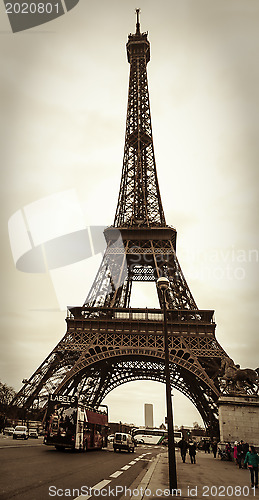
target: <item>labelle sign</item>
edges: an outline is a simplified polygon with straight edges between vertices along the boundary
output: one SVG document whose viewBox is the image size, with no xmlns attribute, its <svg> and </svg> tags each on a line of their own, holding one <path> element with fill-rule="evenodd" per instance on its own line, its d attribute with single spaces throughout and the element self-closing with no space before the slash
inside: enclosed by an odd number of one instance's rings
<svg viewBox="0 0 259 500">
<path fill-rule="evenodd" d="M 57 403 L 59 403 L 71 405 L 77 404 L 77 398 L 76 396 L 60 395 L 55 395 L 51 394 L 50 396 L 49 394 L 49 401 Z"/>
</svg>

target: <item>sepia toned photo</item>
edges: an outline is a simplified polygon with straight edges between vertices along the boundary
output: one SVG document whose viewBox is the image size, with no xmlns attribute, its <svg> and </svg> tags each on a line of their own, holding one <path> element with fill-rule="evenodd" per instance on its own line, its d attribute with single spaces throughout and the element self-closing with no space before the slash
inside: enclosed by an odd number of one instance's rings
<svg viewBox="0 0 259 500">
<path fill-rule="evenodd" d="M 257 0 L 164 0 L 160 2 L 141 0 L 139 6 L 127 1 L 49 0 L 29 2 L 3 0 L 0 11 L 1 61 L 1 206 L 2 259 L 0 381 L 0 448 L 1 462 L 0 495 L 1 499 L 44 500 L 53 497 L 88 499 L 100 496 L 135 499 L 175 497 L 258 497 L 259 415 L 258 267 L 259 263 L 258 198 L 259 13 Z"/>
</svg>

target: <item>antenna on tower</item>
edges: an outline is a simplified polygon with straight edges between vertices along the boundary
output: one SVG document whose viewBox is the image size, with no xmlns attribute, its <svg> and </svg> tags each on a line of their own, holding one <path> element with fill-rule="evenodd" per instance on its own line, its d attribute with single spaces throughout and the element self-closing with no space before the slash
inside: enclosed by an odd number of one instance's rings
<svg viewBox="0 0 259 500">
<path fill-rule="evenodd" d="M 139 19 L 140 9 L 136 9 L 137 18 L 136 29 L 136 34 L 140 34 L 140 24 Z"/>
</svg>

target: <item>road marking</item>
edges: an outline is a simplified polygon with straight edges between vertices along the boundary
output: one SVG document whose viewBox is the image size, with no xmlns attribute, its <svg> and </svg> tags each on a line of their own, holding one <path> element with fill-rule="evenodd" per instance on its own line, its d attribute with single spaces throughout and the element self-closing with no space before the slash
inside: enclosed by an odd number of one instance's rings
<svg viewBox="0 0 259 500">
<path fill-rule="evenodd" d="M 74 498 L 74 500 L 87 500 L 92 497 L 90 496 L 92 495 L 81 495 L 79 496 Z"/>
<path fill-rule="evenodd" d="M 92 489 L 96 490 L 100 490 L 112 481 L 110 480 L 104 480 L 100 482 L 93 486 Z"/>
<path fill-rule="evenodd" d="M 109 477 L 116 478 L 122 474 L 123 473 L 122 469 L 121 471 L 117 471 L 110 475 Z"/>
<path fill-rule="evenodd" d="M 122 466 L 120 471 L 116 471 L 108 477 L 112 478 L 116 478 L 120 476 L 120 475 L 124 473 L 122 472 L 127 470 L 139 460 L 152 461 L 144 458 L 143 457 L 148 454 L 151 454 L 151 452 L 147 453 L 144 453 L 134 460 L 130 462 L 129 461 L 129 465 Z M 90 488 L 93 490 L 100 490 L 106 486 L 112 481 L 110 480 L 103 480 Z M 73 500 L 87 500 L 93 496 L 91 495 L 81 495 L 77 497 Z"/>
<path fill-rule="evenodd" d="M 100 490 L 111 482 L 111 480 L 103 480 L 90 488 L 93 490 Z M 73 500 L 88 500 L 93 495 L 81 495 L 77 497 Z"/>
</svg>

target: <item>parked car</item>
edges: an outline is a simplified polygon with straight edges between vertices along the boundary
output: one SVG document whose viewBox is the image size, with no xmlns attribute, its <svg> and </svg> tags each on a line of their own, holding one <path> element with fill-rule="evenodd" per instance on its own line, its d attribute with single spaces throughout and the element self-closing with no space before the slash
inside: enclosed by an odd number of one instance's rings
<svg viewBox="0 0 259 500">
<path fill-rule="evenodd" d="M 20 426 L 16 426 L 13 433 L 13 439 L 17 439 L 19 438 L 24 439 L 28 439 L 28 434 L 29 436 L 28 430 L 26 426 L 22 426 L 18 425 Z"/>
<path fill-rule="evenodd" d="M 113 444 L 114 452 L 116 452 L 118 450 L 127 450 L 129 453 L 130 451 L 134 452 L 134 442 L 131 435 L 130 434 L 122 433 L 115 433 L 114 438 Z"/>
<path fill-rule="evenodd" d="M 14 429 L 13 427 L 7 427 L 3 430 L 3 434 L 6 435 L 13 435 Z"/>
<path fill-rule="evenodd" d="M 33 438 L 38 439 L 38 434 L 37 429 L 30 429 L 29 432 L 29 438 Z"/>
</svg>

